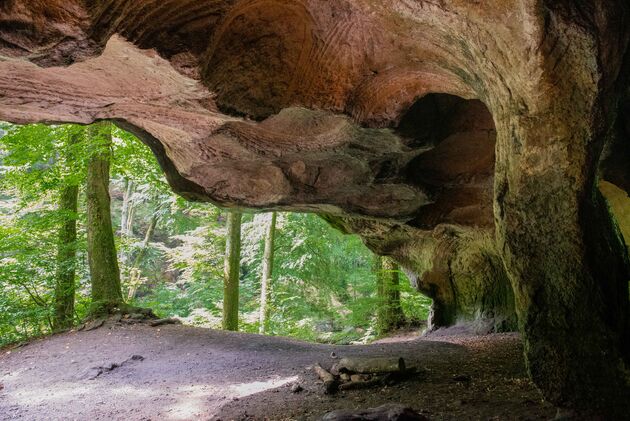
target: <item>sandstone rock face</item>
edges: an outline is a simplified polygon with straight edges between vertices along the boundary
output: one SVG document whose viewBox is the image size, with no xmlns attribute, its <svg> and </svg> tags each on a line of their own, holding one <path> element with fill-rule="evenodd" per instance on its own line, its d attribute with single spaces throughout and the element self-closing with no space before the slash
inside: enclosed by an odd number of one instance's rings
<svg viewBox="0 0 630 421">
<path fill-rule="evenodd" d="M 174 190 L 191 199 L 213 201 L 221 206 L 319 212 L 341 229 L 360 234 L 374 251 L 395 257 L 407 270 L 416 286 L 435 300 L 433 322 L 436 327 L 467 320 L 501 331 L 518 325 L 524 336 L 529 372 L 546 397 L 560 405 L 590 406 L 602 411 L 614 411 L 625 401 L 630 353 L 629 265 L 627 251 L 606 203 L 596 188 L 601 177 L 623 192 L 630 191 L 630 51 L 630 8 L 624 0 L 493 0 L 485 2 L 410 0 L 398 1 L 350 0 L 5 0 L 0 2 L 0 119 L 18 123 L 45 122 L 89 123 L 107 118 L 134 132 L 155 152 Z"/>
</svg>

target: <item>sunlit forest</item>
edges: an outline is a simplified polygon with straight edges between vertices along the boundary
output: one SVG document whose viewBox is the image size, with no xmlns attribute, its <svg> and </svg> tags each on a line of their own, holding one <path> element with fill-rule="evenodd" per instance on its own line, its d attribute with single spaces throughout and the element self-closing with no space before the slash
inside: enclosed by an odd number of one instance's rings
<svg viewBox="0 0 630 421">
<path fill-rule="evenodd" d="M 387 259 L 376 256 L 365 247 L 358 236 L 342 234 L 314 213 L 243 213 L 240 226 L 238 330 L 330 343 L 368 343 L 390 330 L 401 328 L 422 328 L 432 302 L 414 290 L 399 267 Z M 65 125 L 51 126 L 39 125 L 17 126 L 2 123 L 0 137 L 0 291 L 0 346 L 79 325 L 91 312 L 90 269 L 88 262 L 86 183 L 88 164 L 98 149 L 91 144 L 90 131 L 81 126 Z M 188 201 L 172 193 L 154 156 L 149 149 L 131 134 L 111 125 L 111 143 L 104 146 L 109 150 L 110 172 L 111 219 L 118 267 L 108 267 L 109 271 L 119 271 L 121 293 L 126 304 L 152 310 L 159 318 L 177 318 L 182 324 L 221 329 L 224 298 L 224 277 L 228 211 L 210 204 Z M 71 309 L 64 322 L 59 313 L 67 310 Z M 272 253 L 264 253 L 271 239 Z M 266 270 L 269 278 L 262 292 Z"/>
</svg>

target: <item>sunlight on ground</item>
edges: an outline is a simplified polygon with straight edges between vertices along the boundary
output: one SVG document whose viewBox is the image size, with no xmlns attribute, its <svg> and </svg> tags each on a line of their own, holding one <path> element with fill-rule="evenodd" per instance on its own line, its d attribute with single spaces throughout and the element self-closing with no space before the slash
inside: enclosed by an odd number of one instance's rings
<svg viewBox="0 0 630 421">
<path fill-rule="evenodd" d="M 21 390 L 11 395 L 11 400 L 16 404 L 33 407 L 45 404 L 52 404 L 53 407 L 73 399 L 81 399 L 85 396 L 99 395 L 102 399 L 95 404 L 102 405 L 105 409 L 111 403 L 122 399 L 135 401 L 139 404 L 144 401 L 157 400 L 175 402 L 161 414 L 162 419 L 177 420 L 186 420 L 198 418 L 209 411 L 216 409 L 221 405 L 217 395 L 218 390 L 209 385 L 196 385 L 177 388 L 174 392 L 164 395 L 163 391 L 152 389 L 143 389 L 131 386 L 111 387 L 103 389 L 103 385 L 95 383 L 93 384 L 83 384 L 79 387 L 75 384 L 71 384 L 61 387 L 57 386 L 53 389 L 43 388 L 32 388 L 27 391 Z M 273 381 L 268 383 L 280 385 L 285 383 L 275 383 Z"/>
<path fill-rule="evenodd" d="M 178 401 L 166 410 L 167 414 L 165 417 L 170 420 L 184 420 L 197 419 L 212 407 L 210 400 L 217 399 L 213 392 L 208 385 L 191 385 L 193 386 L 179 387 L 174 394 Z"/>
<path fill-rule="evenodd" d="M 120 410 L 115 403 L 122 400 L 132 402 L 136 405 L 156 401 L 160 402 L 161 409 L 158 413 L 160 419 L 177 420 L 186 420 L 195 419 L 215 413 L 227 401 L 237 398 L 242 398 L 289 384 L 298 380 L 298 376 L 276 377 L 264 380 L 222 386 L 209 383 L 183 386 L 168 390 L 150 387 L 135 387 L 131 385 L 114 386 L 100 382 L 104 379 L 58 384 L 54 388 L 42 387 L 32 387 L 27 390 L 23 389 L 16 389 L 5 395 L 7 407 L 36 407 L 44 405 L 58 409 L 69 402 L 82 401 L 87 397 L 99 396 L 98 400 L 88 399 L 86 404 L 104 408 Z M 9 376 L 3 376 L 2 380 L 9 382 Z"/>
<path fill-rule="evenodd" d="M 182 387 L 178 388 L 175 395 L 178 397 L 177 402 L 168 408 L 166 417 L 171 420 L 183 420 L 196 419 L 207 414 L 221 405 L 218 401 L 213 406 L 212 398 L 216 398 L 216 394 L 219 390 L 213 390 L 207 385 L 193 385 L 195 386 Z M 224 398 L 241 398 L 272 389 L 297 381 L 297 376 L 270 379 L 266 381 L 258 381 L 246 383 L 235 384 L 230 386 L 224 390 L 225 395 Z"/>
<path fill-rule="evenodd" d="M 56 385 L 54 389 L 50 388 L 31 388 L 27 390 L 20 390 L 12 394 L 11 398 L 22 405 L 35 405 L 47 402 L 61 402 L 66 401 L 72 398 L 81 398 L 85 395 L 90 395 L 96 393 L 103 395 L 103 400 L 114 398 L 126 397 L 145 398 L 154 395 L 149 391 L 130 386 L 124 386 L 107 389 L 107 393 L 102 393 L 101 386 L 97 384 L 83 384 L 78 387 L 73 383 L 69 383 L 64 387 Z"/>
<path fill-rule="evenodd" d="M 90 386 L 84 386 L 78 387 L 74 384 L 68 382 L 67 386 L 56 385 L 54 389 L 50 388 L 45 388 L 32 387 L 27 390 L 24 389 L 18 390 L 11 394 L 11 399 L 22 405 L 36 405 L 49 402 L 60 402 L 69 400 L 71 398 L 79 398 L 84 394 L 90 394 L 93 392 L 94 388 Z"/>
<path fill-rule="evenodd" d="M 230 390 L 235 393 L 235 397 L 245 397 L 257 393 L 272 389 L 294 382 L 298 380 L 298 376 L 294 376 L 290 377 L 277 379 L 271 379 L 267 381 L 260 381 L 247 383 L 243 383 L 230 386 Z"/>
</svg>

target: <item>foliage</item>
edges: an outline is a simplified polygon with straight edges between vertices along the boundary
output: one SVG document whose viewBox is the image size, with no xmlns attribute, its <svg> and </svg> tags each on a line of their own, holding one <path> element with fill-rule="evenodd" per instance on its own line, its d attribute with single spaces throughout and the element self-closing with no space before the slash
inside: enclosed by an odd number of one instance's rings
<svg viewBox="0 0 630 421">
<path fill-rule="evenodd" d="M 48 332 L 51 326 L 52 296 L 55 282 L 57 229 L 64 218 L 76 218 L 78 215 L 66 215 L 56 210 L 57 193 L 64 184 L 75 181 L 83 176 L 85 169 L 82 150 L 70 140 L 81 131 L 75 126 L 53 127 L 33 125 L 29 126 L 3 126 L 3 136 L 0 140 L 0 236 L 0 279 L 2 315 L 0 319 L 0 344 Z M 84 310 L 84 300 L 78 300 L 77 313 Z M 74 163 L 70 165 L 69 157 Z"/>
<path fill-rule="evenodd" d="M 134 297 L 132 304 L 151 308 L 161 316 L 177 316 L 189 324 L 219 328 L 221 321 L 226 212 L 207 203 L 190 203 L 173 194 L 150 150 L 129 133 L 114 129 L 111 187 L 112 218 L 116 233 L 124 297 L 132 290 Z M 72 138 L 86 132 L 80 126 L 6 125 L 0 125 L 0 276 L 0 345 L 50 332 L 57 232 L 63 218 L 78 218 L 78 246 L 76 323 L 85 316 L 89 303 L 89 276 L 86 259 L 85 204 L 83 186 L 77 215 L 63 215 L 56 209 L 60 188 L 70 181 L 85 185 L 85 165 L 91 152 L 83 140 L 72 143 Z M 372 268 L 373 255 L 356 236 L 344 235 L 313 214 L 280 213 L 278 217 L 275 250 L 275 263 L 269 302 L 269 333 L 311 340 L 341 343 L 370 340 L 375 337 L 376 278 Z M 245 214 L 243 218 L 240 293 L 240 326 L 243 331 L 257 332 L 262 257 L 265 230 L 269 221 L 269 214 Z M 401 303 L 407 319 L 413 321 L 426 319 L 430 301 L 413 290 L 405 277 L 401 276 Z M 155 229 L 151 238 L 145 238 L 153 219 Z M 133 285 L 133 273 L 139 274 L 137 285 Z M 125 219 L 131 227 L 130 233 L 125 231 Z"/>
</svg>

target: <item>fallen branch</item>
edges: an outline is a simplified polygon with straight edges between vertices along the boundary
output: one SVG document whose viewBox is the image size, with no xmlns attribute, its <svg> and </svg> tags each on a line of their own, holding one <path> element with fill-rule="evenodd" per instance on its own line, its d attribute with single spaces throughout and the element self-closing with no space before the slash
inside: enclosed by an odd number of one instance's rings
<svg viewBox="0 0 630 421">
<path fill-rule="evenodd" d="M 395 384 L 395 383 L 409 379 L 417 374 L 417 367 L 406 367 L 404 359 L 399 357 L 395 358 L 383 357 L 353 357 L 341 359 L 338 363 L 334 364 L 330 370 L 323 369 L 320 364 L 316 364 L 312 367 L 319 377 L 324 383 L 324 390 L 326 394 L 330 394 L 334 393 L 338 390 L 350 390 L 365 389 Z"/>
<path fill-rule="evenodd" d="M 338 383 L 335 377 L 328 371 L 323 368 L 318 364 L 316 364 L 312 367 L 322 381 L 324 382 L 324 389 L 326 394 L 332 394 L 336 392 L 338 387 Z"/>
</svg>

